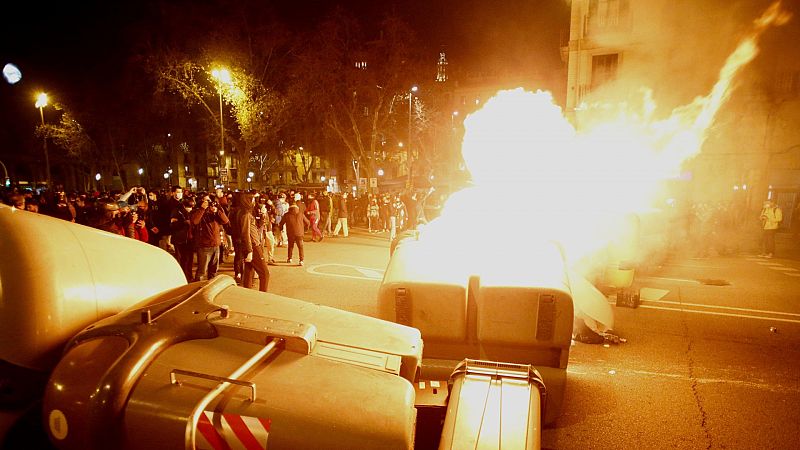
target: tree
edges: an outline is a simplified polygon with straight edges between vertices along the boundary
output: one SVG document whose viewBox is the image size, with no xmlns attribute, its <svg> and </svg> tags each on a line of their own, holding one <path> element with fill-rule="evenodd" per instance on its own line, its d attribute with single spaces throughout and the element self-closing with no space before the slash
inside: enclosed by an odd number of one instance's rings
<svg viewBox="0 0 800 450">
<path fill-rule="evenodd" d="M 399 100 L 410 87 L 419 66 L 419 58 L 415 53 L 415 35 L 405 22 L 395 17 L 389 17 L 379 24 L 380 32 L 378 38 L 372 40 L 355 17 L 338 8 L 318 27 L 318 32 L 308 38 L 308 44 L 299 51 L 293 70 L 293 87 L 290 95 L 294 106 L 302 105 L 302 109 L 345 149 L 346 154 L 369 174 L 376 174 L 376 158 L 386 150 L 383 144 L 388 136 L 399 136 L 401 132 L 393 114 L 399 107 Z"/>
<path fill-rule="evenodd" d="M 237 180 L 240 186 L 244 185 L 248 166 L 253 155 L 278 152 L 279 135 L 287 120 L 286 110 L 287 102 L 280 89 L 283 85 L 281 68 L 292 44 L 289 34 L 263 3 L 254 1 L 236 2 L 217 1 L 194 8 L 181 9 L 179 14 L 164 13 L 163 39 L 155 42 L 153 47 L 142 52 L 150 55 L 147 64 L 157 81 L 157 91 L 177 94 L 189 111 L 200 111 L 208 127 L 208 136 L 211 142 L 220 140 L 219 132 L 223 125 L 225 147 L 236 159 L 241 170 L 237 171 Z M 225 67 L 231 79 L 223 82 L 212 77 L 212 70 Z M 223 101 L 223 124 L 220 123 L 220 93 Z M 197 39 L 197 28 L 204 30 L 203 38 Z"/>
<path fill-rule="evenodd" d="M 86 181 L 94 167 L 95 158 L 97 147 L 82 125 L 78 122 L 74 114 L 69 111 L 60 103 L 54 103 L 53 108 L 61 113 L 58 122 L 38 126 L 36 133 L 38 137 L 51 139 L 57 148 L 63 149 L 65 157 L 80 171 L 83 176 L 84 189 L 88 188 Z"/>
</svg>

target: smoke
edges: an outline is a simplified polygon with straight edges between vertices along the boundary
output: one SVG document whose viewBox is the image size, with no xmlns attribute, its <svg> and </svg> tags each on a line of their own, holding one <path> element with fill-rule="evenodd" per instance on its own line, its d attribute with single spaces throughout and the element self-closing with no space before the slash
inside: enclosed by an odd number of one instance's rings
<svg viewBox="0 0 800 450">
<path fill-rule="evenodd" d="M 718 78 L 720 68 L 737 45 L 744 34 L 753 30 L 755 18 L 759 17 L 772 4 L 770 0 L 742 0 L 732 2 L 728 0 L 650 0 L 631 2 L 630 18 L 622 26 L 630 26 L 630 34 L 625 34 L 625 47 L 620 59 L 618 74 L 615 80 L 594 91 L 586 100 L 590 103 L 626 99 L 632 101 L 640 95 L 640 88 L 652 88 L 654 101 L 660 109 L 655 113 L 668 112 L 678 105 L 690 103 L 693 98 L 708 91 Z M 623 42 L 612 33 L 590 37 L 598 46 L 611 49 L 620 48 Z M 635 42 L 633 46 L 627 44 L 631 36 Z M 741 76 L 736 83 L 747 83 Z"/>
</svg>

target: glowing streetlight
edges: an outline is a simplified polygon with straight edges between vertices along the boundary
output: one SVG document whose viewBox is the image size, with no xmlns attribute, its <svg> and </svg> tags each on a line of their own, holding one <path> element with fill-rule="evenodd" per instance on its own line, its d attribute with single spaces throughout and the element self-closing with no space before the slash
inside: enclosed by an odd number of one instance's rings
<svg viewBox="0 0 800 450">
<path fill-rule="evenodd" d="M 49 156 L 47 144 L 47 138 L 45 134 L 43 137 L 43 146 L 45 159 L 46 173 L 46 177 L 48 189 L 51 189 L 51 173 L 50 169 Z M 43 108 L 48 105 L 48 97 L 46 93 L 43 92 L 38 94 L 35 105 L 40 111 L 41 122 L 43 128 L 45 124 L 43 113 Z"/>
<path fill-rule="evenodd" d="M 249 173 L 248 171 L 248 177 L 253 178 L 254 176 L 254 172 L 250 171 Z"/>
<path fill-rule="evenodd" d="M 246 180 L 248 183 L 248 190 L 252 189 L 251 185 L 252 177 L 248 176 Z"/>
<path fill-rule="evenodd" d="M 379 169 L 377 172 L 378 176 L 384 176 L 384 171 L 383 169 Z"/>
<path fill-rule="evenodd" d="M 96 181 L 100 181 L 102 177 L 100 173 L 96 173 L 95 177 Z"/>
<path fill-rule="evenodd" d="M 320 176 L 320 182 L 324 182 L 326 181 L 326 177 L 324 176 Z"/>
</svg>

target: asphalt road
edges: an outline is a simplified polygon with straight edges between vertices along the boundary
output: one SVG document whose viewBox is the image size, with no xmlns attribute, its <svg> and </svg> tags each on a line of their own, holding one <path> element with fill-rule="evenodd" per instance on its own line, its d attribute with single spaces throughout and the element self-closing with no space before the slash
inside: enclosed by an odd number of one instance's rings
<svg viewBox="0 0 800 450">
<path fill-rule="evenodd" d="M 697 260 L 678 256 L 638 277 L 637 287 L 641 289 L 642 305 L 635 309 L 615 307 L 616 333 L 628 341 L 618 345 L 594 345 L 575 343 L 571 348 L 564 408 L 555 426 L 543 431 L 543 447 L 550 449 L 626 449 L 630 448 L 723 449 L 800 449 L 800 324 L 800 261 L 791 259 L 762 259 L 746 254 Z M 270 292 L 374 316 L 377 289 L 388 258 L 389 237 L 354 230 L 349 238 L 327 238 L 321 243 L 306 242 L 306 266 L 271 265 Z M 286 248 L 277 248 L 276 259 L 286 261 Z"/>
</svg>

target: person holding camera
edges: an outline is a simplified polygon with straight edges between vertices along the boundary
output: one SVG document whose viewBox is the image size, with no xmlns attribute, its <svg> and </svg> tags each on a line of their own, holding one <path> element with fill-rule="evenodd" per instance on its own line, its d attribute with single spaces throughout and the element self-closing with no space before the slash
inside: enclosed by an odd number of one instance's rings
<svg viewBox="0 0 800 450">
<path fill-rule="evenodd" d="M 213 195 L 201 195 L 200 207 L 191 212 L 190 221 L 193 225 L 197 252 L 197 260 L 198 264 L 193 281 L 210 280 L 215 276 L 219 266 L 221 239 L 221 228 L 229 223 L 229 219 Z"/>
<path fill-rule="evenodd" d="M 121 226 L 125 232 L 126 236 L 140 241 L 146 243 L 149 241 L 149 234 L 146 227 L 144 218 L 140 214 L 137 208 L 132 208 L 125 215 L 121 216 Z"/>
</svg>

